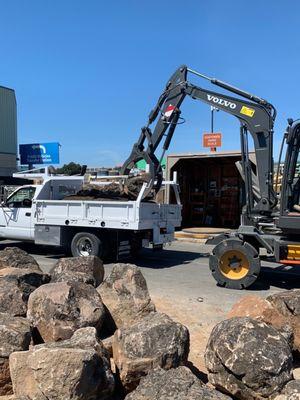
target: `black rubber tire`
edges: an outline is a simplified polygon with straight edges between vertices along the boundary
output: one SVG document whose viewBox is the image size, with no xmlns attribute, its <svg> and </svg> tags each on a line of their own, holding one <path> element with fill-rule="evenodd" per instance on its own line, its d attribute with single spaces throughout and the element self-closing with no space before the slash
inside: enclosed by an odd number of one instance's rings
<svg viewBox="0 0 300 400">
<path fill-rule="evenodd" d="M 80 232 L 75 234 L 72 240 L 71 245 L 71 253 L 73 257 L 85 256 L 90 255 L 101 257 L 102 257 L 103 253 L 103 248 L 102 243 L 99 237 L 92 233 L 86 232 Z M 81 251 L 80 250 L 80 246 L 85 240 L 88 245 L 89 243 L 89 250 L 86 255 Z"/>
<path fill-rule="evenodd" d="M 238 239 L 226 239 L 220 243 L 213 249 L 212 253 L 209 258 L 209 266 L 213 276 L 219 285 L 227 288 L 234 289 L 243 289 L 247 288 L 253 284 L 256 280 L 260 272 L 261 265 L 259 255 L 256 249 L 248 243 L 242 241 Z M 249 264 L 249 270 L 246 276 L 240 279 L 231 279 L 227 277 L 221 272 L 220 265 L 220 260 L 223 255 L 230 250 L 237 250 L 243 254 L 246 257 Z"/>
</svg>

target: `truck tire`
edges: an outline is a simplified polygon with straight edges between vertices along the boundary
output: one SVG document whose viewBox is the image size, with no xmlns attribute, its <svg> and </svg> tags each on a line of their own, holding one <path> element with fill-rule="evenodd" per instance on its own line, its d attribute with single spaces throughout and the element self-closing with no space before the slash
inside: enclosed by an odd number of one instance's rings
<svg viewBox="0 0 300 400">
<path fill-rule="evenodd" d="M 102 257 L 103 253 L 103 248 L 101 240 L 94 234 L 87 232 L 80 232 L 75 234 L 72 240 L 71 245 L 71 252 L 73 257 L 86 256 L 92 255 Z"/>
<path fill-rule="evenodd" d="M 259 255 L 256 249 L 248 243 L 237 239 L 226 239 L 220 243 L 214 248 L 212 253 L 209 258 L 209 265 L 213 276 L 220 286 L 226 287 L 232 289 L 245 289 L 255 282 L 260 272 L 260 262 Z"/>
</svg>

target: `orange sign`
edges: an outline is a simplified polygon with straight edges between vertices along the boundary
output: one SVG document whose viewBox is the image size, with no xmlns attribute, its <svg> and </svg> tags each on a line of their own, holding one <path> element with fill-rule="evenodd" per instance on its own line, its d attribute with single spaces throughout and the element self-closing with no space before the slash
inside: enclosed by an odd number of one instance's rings
<svg viewBox="0 0 300 400">
<path fill-rule="evenodd" d="M 221 147 L 222 143 L 222 134 L 220 133 L 204 133 L 203 136 L 203 147 L 211 147 L 209 148 Z"/>
</svg>

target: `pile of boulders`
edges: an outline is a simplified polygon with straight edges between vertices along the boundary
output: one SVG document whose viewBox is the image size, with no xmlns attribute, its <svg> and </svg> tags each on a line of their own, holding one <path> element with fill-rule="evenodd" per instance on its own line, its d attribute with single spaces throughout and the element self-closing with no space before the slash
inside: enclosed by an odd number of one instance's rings
<svg viewBox="0 0 300 400">
<path fill-rule="evenodd" d="M 146 282 L 139 268 L 131 264 L 115 264 L 110 274 L 105 279 L 103 262 L 97 257 L 59 259 L 49 274 L 44 274 L 32 256 L 17 248 L 7 248 L 0 252 L 0 371 L 0 400 L 69 400 L 193 400 L 266 399 L 291 400 L 300 398 L 300 382 L 293 379 L 293 358 L 298 356 L 299 346 L 300 291 L 284 292 L 264 300 L 257 298 L 244 299 L 234 306 L 228 319 L 215 326 L 211 334 L 206 348 L 205 359 L 208 375 L 208 383 L 204 383 L 188 361 L 189 349 L 189 332 L 186 327 L 157 311 L 150 297 Z"/>
<path fill-rule="evenodd" d="M 187 328 L 164 314 L 157 312 L 149 294 L 146 282 L 139 268 L 130 264 L 115 264 L 110 274 L 104 280 L 104 269 L 102 261 L 96 257 L 60 259 L 49 274 L 43 273 L 34 258 L 18 248 L 7 248 L 0 252 L 0 349 L 0 399 L 23 400 L 82 399 L 87 400 L 156 399 L 229 399 L 226 395 L 206 386 L 187 366 L 189 350 L 189 333 Z"/>
</svg>

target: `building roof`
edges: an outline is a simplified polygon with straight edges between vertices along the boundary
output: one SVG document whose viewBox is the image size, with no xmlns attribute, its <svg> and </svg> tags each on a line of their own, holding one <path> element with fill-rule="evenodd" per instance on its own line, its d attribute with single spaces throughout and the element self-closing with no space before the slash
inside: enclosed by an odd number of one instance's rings
<svg viewBox="0 0 300 400">
<path fill-rule="evenodd" d="M 242 151 L 238 150 L 232 150 L 230 151 L 224 151 L 208 152 L 182 153 L 169 154 L 167 157 L 170 158 L 207 158 L 214 157 L 235 156 L 240 156 Z M 254 151 L 250 151 L 249 154 L 254 154 Z"/>
</svg>

